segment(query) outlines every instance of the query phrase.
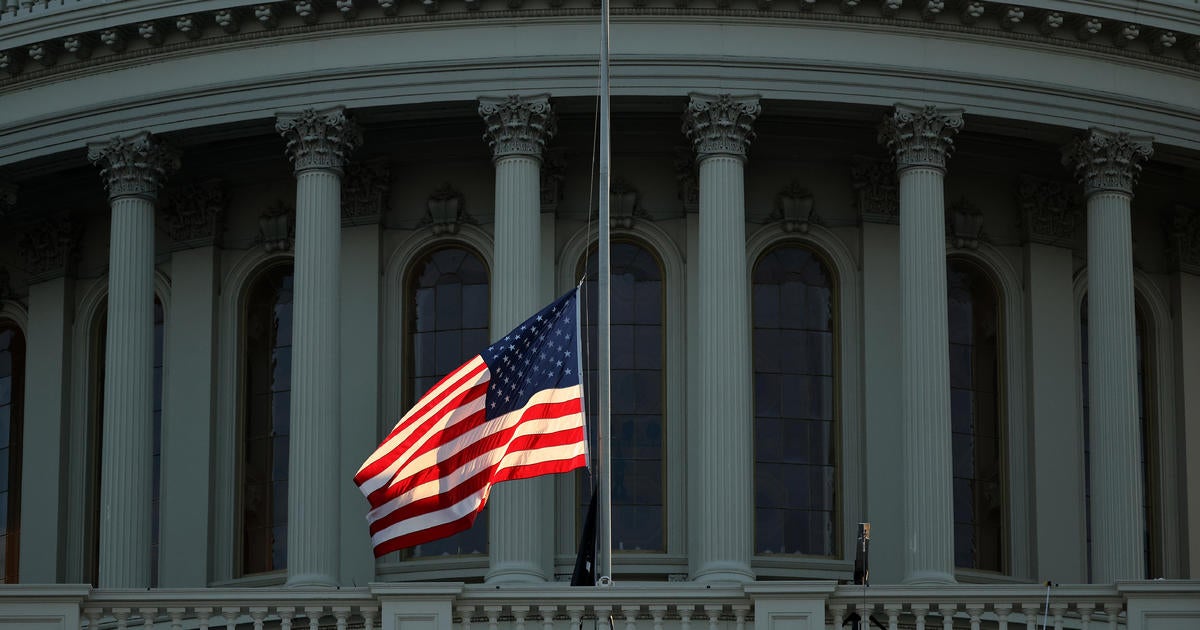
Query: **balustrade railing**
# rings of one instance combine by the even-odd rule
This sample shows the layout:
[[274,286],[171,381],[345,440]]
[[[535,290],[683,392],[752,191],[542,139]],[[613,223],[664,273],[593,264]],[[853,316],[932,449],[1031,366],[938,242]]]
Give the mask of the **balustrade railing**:
[[300,591],[289,589],[245,589],[231,590],[188,589],[160,591],[95,591],[80,605],[80,630],[124,630],[128,628],[144,628],[218,630],[278,628],[282,630],[354,629],[373,630],[379,627],[379,604],[365,588],[333,591]]

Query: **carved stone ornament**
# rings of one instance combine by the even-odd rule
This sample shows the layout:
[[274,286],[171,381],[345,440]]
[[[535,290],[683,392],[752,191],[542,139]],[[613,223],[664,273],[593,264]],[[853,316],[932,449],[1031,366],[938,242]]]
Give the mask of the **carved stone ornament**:
[[427,202],[427,213],[421,224],[430,225],[435,235],[454,234],[458,232],[462,223],[475,224],[475,220],[466,213],[464,195],[449,183],[445,183],[431,194]]
[[101,174],[111,199],[130,196],[154,200],[167,175],[179,167],[178,152],[157,140],[146,131],[132,136],[117,137],[106,143],[91,143],[88,148],[88,159],[101,168]]
[[1018,180],[1017,198],[1021,213],[1021,226],[1027,241],[1041,244],[1062,246],[1069,245],[1069,240],[1073,237],[1082,216],[1082,205],[1071,185],[1060,181],[1043,179],[1028,175],[1022,175]]
[[552,213],[556,211],[563,197],[563,183],[565,175],[566,160],[562,149],[550,149],[545,152],[540,173],[540,199],[541,213]]
[[1166,233],[1168,243],[1167,252],[1169,258],[1177,270],[1188,273],[1200,275],[1200,208],[1177,205],[1167,214]]
[[744,158],[750,143],[754,139],[753,124],[761,112],[758,95],[735,97],[729,94],[705,95],[692,93],[683,117],[683,133],[692,141],[699,162],[714,155],[730,155]]
[[964,198],[960,199],[946,208],[945,217],[947,236],[952,246],[960,248],[977,249],[983,236],[984,215],[979,209]]
[[809,231],[810,225],[817,222],[817,217],[814,211],[814,198],[811,192],[800,184],[798,180],[793,180],[790,184],[778,193],[776,197],[775,209],[769,217],[773,221],[781,221],[783,230],[788,233],[805,233]]
[[350,153],[363,142],[361,130],[342,106],[324,110],[308,109],[296,114],[279,114],[275,130],[283,136],[287,144],[287,152],[297,174],[306,170],[317,169],[341,172]]
[[898,182],[895,168],[887,162],[865,159],[858,159],[851,166],[851,179],[855,191],[857,209],[863,221],[879,223],[898,223],[898,211],[899,205]]
[[513,155],[521,155],[540,158],[548,140],[557,133],[557,122],[547,94],[525,97],[513,95],[505,97],[480,97],[478,111],[485,123],[486,128],[483,138],[487,141],[495,159]]
[[259,215],[259,232],[257,236],[257,240],[267,252],[289,251],[294,245],[295,209],[280,200],[271,205]]
[[342,183],[341,199],[342,219],[343,226],[364,225],[378,223],[387,212],[387,203],[390,189],[391,173],[389,165],[383,160],[372,160],[365,162],[352,162],[347,165]]
[[14,298],[14,292],[12,288],[10,273],[6,267],[0,266],[0,300]]
[[71,271],[75,260],[76,250],[80,229],[68,219],[60,217],[35,224],[26,230],[19,243],[18,250],[24,261],[32,284],[65,275]]
[[1063,165],[1073,169],[1078,179],[1083,185],[1086,196],[1101,192],[1118,192],[1132,195],[1134,185],[1142,167],[1142,163],[1153,155],[1152,139],[1148,136],[1133,136],[1125,132],[1113,132],[1093,127],[1063,150]]
[[610,228],[632,229],[637,219],[650,219],[650,214],[640,205],[640,192],[622,177],[615,177],[610,184],[610,211],[609,216]]
[[915,167],[930,167],[944,170],[947,158],[953,149],[953,139],[963,126],[962,109],[940,109],[930,105],[920,107],[897,103],[892,114],[885,118],[880,128],[878,139],[893,152],[897,170]]
[[677,184],[677,198],[681,201],[685,213],[697,213],[699,209],[699,179],[695,151],[690,147],[676,147],[674,164],[676,172]]
[[16,185],[6,181],[0,180],[0,221],[11,214],[15,210],[18,189]]
[[163,210],[164,223],[166,231],[175,242],[175,249],[183,249],[215,245],[222,229],[222,219],[229,202],[222,183],[218,179],[190,184],[170,192]]

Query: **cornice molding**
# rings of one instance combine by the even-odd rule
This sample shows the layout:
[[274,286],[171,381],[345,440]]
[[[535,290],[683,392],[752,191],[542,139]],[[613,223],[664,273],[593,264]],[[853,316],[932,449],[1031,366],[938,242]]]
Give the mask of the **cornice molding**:
[[1148,136],[1135,136],[1125,132],[1116,132],[1092,127],[1063,150],[1063,164],[1072,169],[1083,187],[1085,196],[1103,192],[1115,192],[1131,195],[1143,163],[1153,156],[1153,139]]
[[[298,33],[400,24],[521,17],[530,18],[596,14],[595,7],[565,6],[561,1],[549,9],[525,8],[519,2],[510,2],[508,11],[482,11],[478,0],[464,0],[461,8],[434,0],[423,0],[424,14],[400,15],[394,0],[324,2],[302,1],[289,5],[247,2],[240,6],[198,10],[181,1],[176,15],[168,5],[140,15],[135,10],[117,14],[130,21],[122,23],[109,19],[64,19],[65,26],[36,28],[0,17],[0,30],[22,28],[8,40],[21,43],[0,51],[0,77],[30,78],[84,61],[107,64],[114,57],[164,53],[183,48],[223,43],[237,39],[290,36]],[[1098,15],[979,0],[964,3],[960,11],[946,10],[946,3],[934,1],[905,4],[900,2],[866,3],[853,0],[807,0],[798,12],[768,1],[759,1],[759,10],[736,9],[725,5],[714,9],[693,7],[685,0],[672,7],[648,7],[640,0],[626,0],[634,6],[613,6],[613,16],[693,16],[842,22],[975,33],[984,36],[1040,41],[1192,68],[1200,67],[1200,31],[1189,34],[1187,22],[1176,25],[1165,19],[1147,19],[1143,11],[1119,17],[1112,11],[1095,10]],[[1093,8],[1079,3],[1080,10]],[[92,55],[98,50],[109,54]]]
[[101,176],[109,193],[110,200],[122,197],[136,197],[154,201],[168,174],[179,168],[179,153],[173,148],[159,141],[146,131],[130,136],[120,136],[103,143],[88,144],[88,159],[101,169]]

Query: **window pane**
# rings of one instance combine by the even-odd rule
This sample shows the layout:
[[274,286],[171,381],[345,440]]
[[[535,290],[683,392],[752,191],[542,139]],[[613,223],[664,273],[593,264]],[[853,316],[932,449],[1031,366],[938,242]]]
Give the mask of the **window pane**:
[[[452,246],[433,251],[418,262],[410,274],[406,291],[408,366],[405,393],[406,406],[412,405],[431,387],[449,373],[486,348],[489,342],[489,306],[490,290],[486,266],[478,255],[462,247]],[[487,553],[487,517],[486,510],[479,514],[470,529],[441,540],[401,551],[401,558]]]
[[837,555],[837,451],[835,427],[834,368],[833,280],[825,263],[809,248],[787,244],[765,253],[754,265],[751,290],[752,300],[755,432],[755,552],[761,554],[799,554],[827,556]]
[[1003,468],[1001,459],[999,415],[999,325],[999,300],[995,285],[983,270],[966,260],[951,258],[947,265],[949,352],[953,457],[956,566],[1003,572],[1005,552],[1002,537],[1004,514],[1003,501],[998,492]]
[[[665,551],[665,434],[663,318],[664,299],[661,267],[656,257],[647,249],[635,243],[618,241],[611,245],[611,317],[610,340],[611,355],[613,506],[613,549],[619,551]],[[580,266],[587,274],[583,304],[587,387],[594,391],[597,387],[596,354],[587,350],[597,346],[598,263],[594,247]],[[592,482],[585,471],[581,474],[577,522],[582,524],[590,501]],[[595,397],[586,400],[590,415],[596,416],[596,401]]]
[[242,574],[248,574],[286,569],[286,540],[288,457],[290,425],[290,408],[292,324],[292,265],[284,264],[268,268],[253,281],[247,294],[244,313],[245,328],[243,369],[253,386],[243,403],[242,519],[243,524]]

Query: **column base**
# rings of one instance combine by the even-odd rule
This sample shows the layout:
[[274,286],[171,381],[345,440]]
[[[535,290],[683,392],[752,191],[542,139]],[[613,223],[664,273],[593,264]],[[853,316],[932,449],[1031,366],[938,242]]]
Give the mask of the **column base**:
[[531,563],[521,562],[510,562],[491,567],[485,577],[485,582],[490,584],[511,583],[543,583],[547,581],[547,577],[543,571]]
[[339,586],[335,578],[325,574],[315,573],[309,573],[299,575],[289,576],[285,585],[289,588],[336,588]]
[[917,571],[906,575],[902,583],[908,585],[945,585],[957,583],[952,573],[941,572],[937,571]]
[[721,582],[746,583],[755,581],[756,576],[749,566],[741,563],[715,562],[706,565],[695,572],[691,577],[692,581],[711,583]]

